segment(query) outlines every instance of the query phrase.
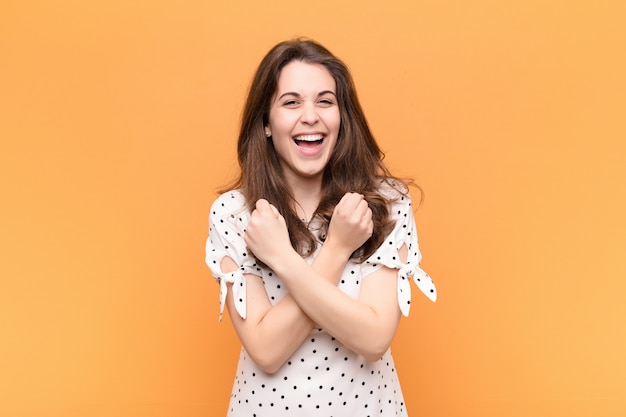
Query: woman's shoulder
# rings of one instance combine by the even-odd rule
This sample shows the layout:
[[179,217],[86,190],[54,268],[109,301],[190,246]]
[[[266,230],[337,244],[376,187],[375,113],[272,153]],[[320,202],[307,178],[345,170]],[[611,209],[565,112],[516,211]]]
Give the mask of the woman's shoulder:
[[398,202],[406,202],[410,203],[410,196],[407,184],[397,179],[393,178],[381,178],[377,188],[377,192],[391,204]]
[[247,212],[247,205],[243,194],[240,189],[235,189],[223,193],[216,198],[211,207],[211,215],[218,217],[232,216]]
[[379,195],[386,200],[391,219],[396,220],[406,220],[412,218],[412,213],[414,209],[408,186],[405,182],[392,178],[390,179],[381,179],[381,180],[378,190]]

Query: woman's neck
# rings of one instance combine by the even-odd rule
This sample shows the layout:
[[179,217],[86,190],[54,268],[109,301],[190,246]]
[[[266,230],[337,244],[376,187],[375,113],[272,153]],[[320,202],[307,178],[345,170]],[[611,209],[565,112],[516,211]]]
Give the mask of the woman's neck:
[[321,196],[321,180],[319,181],[300,181],[296,184],[291,184],[291,191],[297,205],[294,208],[298,216],[305,221],[310,221],[320,202]]

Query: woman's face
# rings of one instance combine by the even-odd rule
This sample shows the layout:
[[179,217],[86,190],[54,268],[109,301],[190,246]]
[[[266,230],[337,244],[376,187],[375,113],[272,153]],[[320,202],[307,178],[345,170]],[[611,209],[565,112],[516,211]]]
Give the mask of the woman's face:
[[336,83],[327,69],[323,65],[306,63],[299,61],[293,61],[283,67],[279,77],[276,92],[272,100],[269,115],[269,122],[265,132],[270,134],[279,157],[283,173],[291,186],[313,180],[321,181],[323,171],[329,160],[336,143],[340,126],[340,114],[336,94]]

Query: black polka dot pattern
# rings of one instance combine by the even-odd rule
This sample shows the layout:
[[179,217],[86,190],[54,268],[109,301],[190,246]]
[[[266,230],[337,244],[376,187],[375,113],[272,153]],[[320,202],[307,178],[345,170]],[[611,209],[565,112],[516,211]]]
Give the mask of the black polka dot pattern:
[[[242,348],[228,410],[228,416],[247,416],[268,417],[301,415],[306,416],[406,416],[406,409],[390,349],[378,361],[368,362],[343,346],[339,341],[318,327],[311,334],[292,356],[275,374],[269,375],[260,370]],[[227,289],[226,282],[231,282],[236,307],[239,314],[245,318],[245,274],[253,274],[261,277],[271,303],[277,304],[287,293],[284,283],[267,268],[259,266],[246,249],[243,238],[249,217],[243,197],[239,191],[231,191],[220,196],[211,208],[209,236],[206,247],[206,262],[220,285],[220,319],[222,314]],[[431,279],[419,268],[420,256],[410,198],[398,196],[390,212],[396,222],[394,230],[369,259],[361,264],[349,261],[340,279],[339,288],[353,298],[358,298],[361,283],[371,273],[385,266],[398,270],[398,301],[403,314],[407,315],[411,297],[410,277],[413,276],[418,288],[434,301],[437,293]],[[242,267],[231,274],[223,274],[219,266],[223,256],[229,256]],[[398,249],[405,244],[409,250],[407,263],[400,263]],[[317,225],[311,223],[312,231]]]
[[296,351],[292,357],[277,373],[270,375],[259,370],[242,348],[228,409],[228,416],[244,416],[253,415],[266,417],[283,416],[407,416],[404,401],[393,359],[389,350],[379,361],[368,362],[344,347],[324,331],[314,330],[311,337]]

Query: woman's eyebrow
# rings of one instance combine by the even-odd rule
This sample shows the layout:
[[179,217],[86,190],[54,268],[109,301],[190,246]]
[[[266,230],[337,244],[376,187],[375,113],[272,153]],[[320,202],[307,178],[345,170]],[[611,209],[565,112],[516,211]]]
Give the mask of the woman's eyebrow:
[[286,96],[294,96],[299,98],[302,96],[298,93],[296,92],[286,92],[284,93],[277,98],[280,99],[281,99]]
[[[278,97],[278,101],[279,100],[286,96],[294,96],[298,98],[300,98],[303,96],[299,93],[295,92],[285,92]],[[335,96],[337,96],[335,92],[331,90],[324,90],[320,92],[319,92],[317,96],[319,97],[324,95],[327,94],[331,94]]]

